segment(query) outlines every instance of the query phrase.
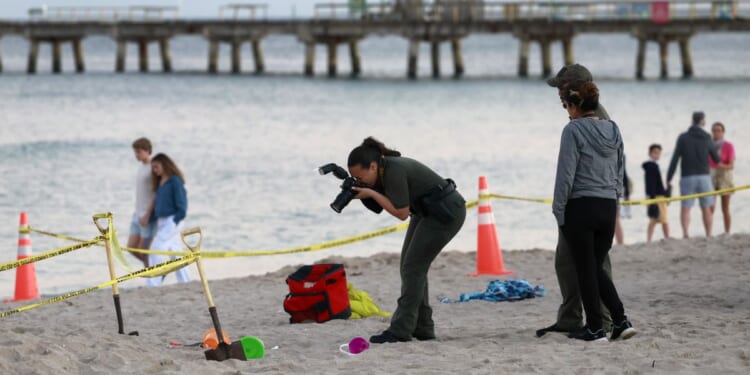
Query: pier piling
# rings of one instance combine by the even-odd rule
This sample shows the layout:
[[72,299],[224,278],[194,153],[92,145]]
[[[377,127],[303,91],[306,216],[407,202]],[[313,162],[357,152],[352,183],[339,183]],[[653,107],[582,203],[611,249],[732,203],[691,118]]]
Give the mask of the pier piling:
[[171,56],[169,46],[169,39],[164,38],[159,40],[160,49],[162,64],[162,72],[167,73],[172,72],[172,67]]
[[51,42],[52,46],[52,73],[58,74],[62,72],[62,57],[60,41],[58,40],[54,40]]
[[304,71],[305,76],[314,76],[315,47],[315,42],[307,42],[305,45],[305,52]]
[[30,42],[28,59],[27,64],[27,73],[32,74],[36,73],[39,47],[39,41],[31,38]]
[[241,73],[241,42],[238,40],[233,40],[231,43],[231,71],[233,74],[237,74]]
[[219,44],[218,40],[211,39],[209,43],[208,69],[208,72],[215,75],[218,71],[218,62],[219,48]]
[[691,53],[689,41],[689,37],[684,37],[679,40],[679,45],[681,56],[683,72],[683,78],[691,78],[693,75],[693,69]]
[[528,77],[528,69],[530,46],[530,40],[526,38],[522,38],[520,41],[519,56],[518,69],[518,73],[519,77]]
[[550,47],[551,43],[550,41],[545,39],[540,41],[541,52],[542,66],[542,77],[546,78],[550,76],[552,72],[551,55]]
[[353,77],[358,77],[361,73],[361,60],[358,43],[355,39],[349,42],[349,46],[351,65],[352,70],[350,75]]
[[74,39],[72,42],[73,56],[74,54],[75,69],[77,73],[82,73],[85,71],[84,56],[83,57],[82,40],[80,39]]
[[126,52],[127,48],[127,44],[125,40],[117,40],[116,62],[115,66],[115,70],[117,73],[121,73],[125,71]]
[[644,78],[645,54],[646,56],[647,39],[643,37],[638,37],[638,48],[636,60],[636,78],[639,80],[643,80]]
[[440,78],[440,41],[433,41],[431,44],[431,50],[432,72],[432,78]]
[[668,79],[668,41],[666,38],[662,38],[657,42],[659,43],[660,61],[660,79]]
[[569,65],[574,64],[574,57],[573,50],[572,37],[567,37],[562,39],[562,46],[564,62],[564,65]]
[[255,74],[262,74],[265,69],[264,59],[262,49],[260,44],[260,40],[256,39],[251,41],[251,45],[255,66]]
[[338,47],[337,43],[333,41],[329,41],[327,46],[328,48],[328,77],[335,77],[337,74],[337,47]]
[[453,39],[451,42],[452,51],[453,55],[454,69],[454,77],[457,78],[461,77],[464,73],[464,63],[462,54],[461,43],[461,39]]
[[417,77],[418,60],[419,50],[419,41],[415,39],[410,39],[409,44],[409,52],[407,68],[407,77],[410,79],[416,79]]
[[148,59],[148,41],[144,39],[138,40],[139,54],[139,72],[148,72],[148,66],[149,68]]

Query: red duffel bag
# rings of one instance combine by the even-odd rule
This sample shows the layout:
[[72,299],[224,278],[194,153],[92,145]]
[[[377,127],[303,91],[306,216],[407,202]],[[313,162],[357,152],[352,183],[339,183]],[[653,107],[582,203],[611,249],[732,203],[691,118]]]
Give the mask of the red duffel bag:
[[290,323],[299,323],[307,321],[314,321],[320,323],[333,319],[348,319],[351,314],[345,270],[343,264],[318,264],[301,267],[286,279],[289,288],[289,292],[284,301],[284,310],[290,314]]

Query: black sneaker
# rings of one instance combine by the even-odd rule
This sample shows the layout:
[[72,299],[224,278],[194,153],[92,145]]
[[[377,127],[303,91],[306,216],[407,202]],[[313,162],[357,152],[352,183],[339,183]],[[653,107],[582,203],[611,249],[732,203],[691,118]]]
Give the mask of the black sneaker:
[[398,337],[389,331],[387,330],[382,333],[378,335],[374,335],[370,337],[369,342],[376,344],[388,343],[403,342],[410,341],[409,337],[405,339]]
[[615,340],[620,339],[625,340],[630,338],[637,334],[637,329],[633,328],[631,322],[626,319],[619,324],[614,324],[610,338],[610,340]]
[[591,329],[586,326],[579,330],[569,333],[568,337],[571,338],[586,341],[604,341],[604,342],[608,341],[606,331],[601,328],[595,332],[592,332]]
[[546,333],[551,332],[569,333],[572,332],[572,331],[558,326],[556,322],[555,324],[554,324],[550,326],[536,331],[536,335],[537,337],[541,337],[545,335]]

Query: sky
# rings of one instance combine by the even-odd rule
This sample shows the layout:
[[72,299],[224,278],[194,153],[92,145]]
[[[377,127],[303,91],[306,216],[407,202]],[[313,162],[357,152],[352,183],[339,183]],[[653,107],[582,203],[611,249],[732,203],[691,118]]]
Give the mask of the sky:
[[156,6],[179,6],[181,18],[214,18],[218,17],[220,6],[231,3],[258,4],[267,4],[269,17],[290,17],[294,13],[298,16],[312,16],[314,4],[319,3],[346,3],[348,0],[262,0],[254,1],[230,0],[96,0],[0,0],[0,19],[26,19],[28,15],[28,9],[45,5],[49,7],[64,6],[122,6],[122,7],[143,5]]

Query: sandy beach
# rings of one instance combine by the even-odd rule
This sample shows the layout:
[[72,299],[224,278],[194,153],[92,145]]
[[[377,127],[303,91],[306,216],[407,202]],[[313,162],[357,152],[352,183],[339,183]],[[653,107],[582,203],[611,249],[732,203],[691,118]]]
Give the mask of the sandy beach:
[[[553,323],[560,298],[553,268],[552,250],[504,251],[505,265],[516,272],[512,275],[548,289],[546,297],[510,303],[477,301],[455,304],[440,304],[439,297],[457,298],[462,293],[482,291],[493,277],[466,277],[475,267],[473,252],[444,251],[434,263],[429,276],[438,337],[437,341],[377,345],[357,356],[341,354],[338,346],[356,336],[368,336],[387,328],[387,318],[333,321],[323,324],[289,324],[281,303],[287,291],[284,278],[297,267],[290,267],[262,276],[216,280],[220,275],[208,275],[222,325],[232,339],[250,335],[261,338],[266,344],[266,357],[260,360],[211,362],[205,360],[201,349],[193,347],[167,348],[168,342],[193,343],[200,341],[202,333],[211,326],[200,282],[151,289],[141,288],[121,290],[126,332],[137,330],[141,336],[118,335],[111,290],[103,290],[2,319],[0,374],[281,374],[304,373],[421,374],[486,374],[509,373],[555,374],[639,374],[646,373],[745,374],[750,372],[750,270],[750,235],[732,235],[710,239],[672,240],[614,248],[612,253],[614,278],[627,312],[639,332],[632,340],[606,343],[582,343],[554,333],[537,339],[533,331]],[[380,254],[367,258],[330,258],[326,261],[345,263],[349,281],[369,293],[383,310],[393,311],[399,289],[398,254]],[[3,304],[5,311],[21,304]]]

